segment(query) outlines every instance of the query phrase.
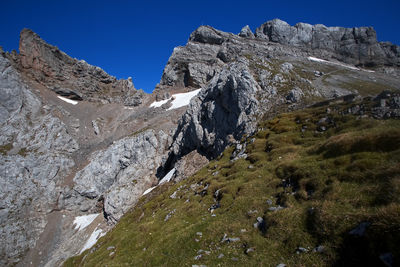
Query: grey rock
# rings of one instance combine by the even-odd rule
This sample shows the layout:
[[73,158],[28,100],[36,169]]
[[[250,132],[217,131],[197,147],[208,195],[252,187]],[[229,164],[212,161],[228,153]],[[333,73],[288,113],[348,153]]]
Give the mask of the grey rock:
[[293,70],[293,65],[290,63],[286,62],[282,64],[281,67],[280,66],[282,72],[285,73],[291,73],[289,72]]
[[288,95],[286,97],[286,101],[287,99],[288,103],[295,103],[299,102],[304,95],[303,91],[299,88],[296,87],[291,90],[290,90]]
[[20,261],[26,252],[34,246],[46,224],[46,213],[55,208],[59,194],[57,186],[64,176],[68,174],[73,166],[72,153],[78,149],[78,144],[68,133],[66,127],[61,121],[46,110],[42,108],[42,101],[30,91],[29,87],[23,83],[20,76],[7,58],[0,54],[0,146],[8,145],[10,150],[0,154],[0,207],[7,207],[0,210],[0,238],[7,241],[0,248],[0,265],[13,265]]
[[298,247],[296,251],[297,254],[303,253],[307,253],[309,250],[303,247]]
[[356,228],[352,229],[349,233],[351,235],[359,236],[360,237],[364,236],[367,229],[371,224],[370,222],[361,222]]
[[227,243],[236,242],[240,241],[240,238],[230,237],[227,236],[227,234],[224,234],[223,238],[221,239],[221,243]]
[[251,253],[255,251],[255,249],[253,248],[248,248],[245,250],[245,254],[249,255]]
[[277,267],[286,267],[286,264],[281,263],[276,266]]
[[336,27],[327,27],[321,24],[313,25],[303,23],[299,23],[292,27],[287,23],[279,19],[275,19],[265,23],[256,29],[256,37],[262,39],[286,45],[304,47],[314,49],[322,49],[335,52],[342,61],[357,65],[364,65],[368,66],[377,64],[398,65],[400,61],[399,47],[390,43],[381,43],[377,42],[375,30],[371,27],[348,28]]
[[392,253],[388,252],[386,253],[384,253],[379,256],[380,260],[386,265],[384,266],[391,267],[395,265],[393,265],[394,261],[394,258]]
[[215,157],[221,153],[228,143],[227,136],[231,134],[238,139],[244,134],[254,132],[256,128],[256,114],[258,102],[254,95],[258,86],[245,64],[239,62],[230,64],[229,68],[224,68],[219,75],[215,76],[207,87],[202,89],[196,97],[192,99],[190,106],[180,121],[174,136],[170,158],[178,158],[194,150],[203,151],[207,156]]
[[313,249],[313,252],[322,253],[325,251],[325,247],[322,245],[320,245]]
[[218,255],[218,259],[220,259],[224,257],[224,253],[223,255],[222,253]]
[[175,209],[171,211],[166,215],[166,217],[164,218],[164,222],[168,221],[176,211],[176,209]]
[[241,37],[249,38],[253,38],[255,37],[249,26],[250,25],[247,25],[243,27],[238,35]]
[[257,222],[253,224],[254,228],[256,228],[260,230],[261,232],[265,234],[266,230],[266,224],[265,220],[261,217],[257,217],[256,221]]
[[192,33],[189,40],[192,41],[203,43],[214,44],[219,45],[221,44],[225,41],[223,36],[217,32],[214,28],[207,26],[201,26]]
[[74,178],[75,185],[71,193],[73,197],[65,199],[66,205],[72,208],[78,203],[87,202],[94,206],[100,197],[104,197],[104,211],[108,220],[114,223],[118,221],[121,217],[131,206],[135,204],[144,191],[157,181],[155,170],[162,163],[162,156],[167,141],[166,134],[162,131],[147,130],[132,137],[127,137],[116,142],[105,150],[94,153],[90,158],[90,163],[83,169],[76,174]]
[[99,127],[96,121],[97,120],[93,120],[92,122],[92,126],[95,134],[98,135],[100,132]]
[[269,207],[268,210],[271,211],[278,211],[282,209],[284,209],[284,207],[277,205],[279,206],[273,207]]

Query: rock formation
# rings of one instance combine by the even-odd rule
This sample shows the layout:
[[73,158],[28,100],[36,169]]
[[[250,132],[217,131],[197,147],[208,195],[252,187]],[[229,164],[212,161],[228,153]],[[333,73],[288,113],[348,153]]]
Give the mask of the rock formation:
[[20,53],[18,58],[19,64],[19,69],[48,88],[63,96],[67,96],[73,99],[95,101],[101,101],[107,103],[122,103],[128,106],[136,106],[142,103],[142,99],[144,95],[143,91],[139,91],[135,89],[131,79],[125,80],[118,80],[114,77],[107,74],[105,71],[98,67],[90,65],[83,60],[78,60],[70,57],[56,47],[48,44],[41,39],[37,34],[28,29],[24,29],[21,33],[19,48]]
[[388,42],[378,42],[375,30],[371,27],[348,28],[338,27],[327,27],[321,24],[313,25],[305,23],[299,23],[292,27],[284,21],[277,19],[262,24],[256,31],[256,37],[262,39],[286,45],[297,46],[313,49],[321,49],[331,51],[337,54],[337,58],[341,61],[357,65],[366,66],[387,65],[396,66],[400,66],[400,47]]
[[0,265],[6,265],[18,262],[21,254],[34,246],[39,235],[43,230],[46,224],[45,216],[55,208],[59,194],[55,189],[58,182],[69,173],[74,164],[71,154],[79,148],[77,143],[68,133],[64,124],[50,113],[42,104],[41,100],[32,93],[21,80],[20,76],[7,59],[1,53],[0,58],[0,133],[1,138],[0,169],[1,176],[0,183],[0,237],[5,240],[0,247]]
[[[137,203],[145,190],[157,185],[159,179],[173,169],[172,180],[178,181],[190,176],[210,160],[216,158],[229,144],[237,144],[233,159],[246,156],[240,140],[257,132],[259,118],[267,118],[279,113],[302,108],[313,103],[350,94],[368,96],[379,89],[399,90],[399,47],[388,43],[378,43],[373,28],[329,28],[322,25],[299,24],[291,26],[281,20],[272,20],[257,28],[255,35],[247,25],[237,35],[220,31],[208,26],[201,26],[191,34],[186,45],[175,48],[152,95],[135,89],[131,80],[118,80],[97,67],[92,66],[81,60],[73,59],[57,48],[46,43],[36,34],[26,29],[21,32],[20,53],[5,53],[0,49],[0,179],[0,236],[9,242],[0,247],[1,265],[32,263],[41,266],[56,266],[67,258],[80,252],[92,233],[106,231]],[[75,217],[89,214],[102,214],[85,234],[74,228]],[[195,91],[199,93],[192,99],[189,105],[171,110],[172,94]],[[383,103],[386,98],[382,97],[381,107],[376,109],[376,116],[396,118],[397,114],[391,107],[399,103]],[[63,96],[79,102],[74,105],[62,101],[57,96]],[[160,105],[151,106],[152,101],[162,101]]]

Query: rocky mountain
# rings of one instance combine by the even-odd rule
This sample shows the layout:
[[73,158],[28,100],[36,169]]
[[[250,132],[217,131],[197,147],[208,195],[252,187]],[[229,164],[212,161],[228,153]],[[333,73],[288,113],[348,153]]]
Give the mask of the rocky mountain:
[[[369,116],[393,119],[399,118],[399,105],[396,93],[400,88],[400,48],[394,44],[377,42],[373,28],[355,28],[349,29],[301,23],[293,26],[276,19],[260,26],[254,34],[247,25],[237,34],[223,32],[208,26],[201,26],[191,34],[185,46],[175,48],[153,93],[148,94],[134,88],[132,80],[118,80],[97,67],[70,57],[56,47],[48,44],[32,31],[25,29],[21,32],[19,54],[0,51],[0,167],[1,171],[0,208],[0,232],[2,239],[10,241],[0,246],[1,265],[19,265],[52,266],[59,265],[71,256],[78,255],[93,246],[96,240],[112,229],[135,207],[142,207],[144,200],[180,181],[184,182],[209,163],[219,159],[228,146],[234,145],[235,149],[229,156],[229,162],[252,162],[247,146],[255,141],[267,120],[285,112],[297,112],[316,103],[356,102],[365,97],[373,97],[386,90],[373,104],[378,106]],[[317,126],[316,132],[323,134],[332,123],[328,118]],[[350,113],[362,117],[362,107],[351,107]],[[171,207],[164,219],[168,221],[176,213]],[[154,199],[154,215],[160,206]],[[219,168],[210,177],[218,177]],[[213,192],[217,207],[219,197]],[[147,209],[142,215],[148,217]]]

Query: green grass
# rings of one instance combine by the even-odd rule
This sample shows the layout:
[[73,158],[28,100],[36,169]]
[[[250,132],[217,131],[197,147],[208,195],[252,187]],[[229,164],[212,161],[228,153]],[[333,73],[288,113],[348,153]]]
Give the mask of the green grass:
[[4,155],[8,155],[7,154],[11,149],[12,151],[13,146],[12,143],[7,143],[9,144],[1,145],[0,148],[0,153]]
[[352,91],[356,90],[362,95],[375,95],[379,93],[384,90],[395,90],[392,87],[387,85],[376,82],[371,81],[355,80],[353,81],[348,82],[344,82],[339,86],[341,87]]
[[[93,252],[88,251],[67,261],[64,266],[190,266],[194,264],[212,266],[275,266],[281,262],[289,266],[380,266],[379,254],[391,252],[396,260],[400,258],[400,123],[396,120],[377,120],[370,118],[359,118],[352,115],[341,115],[340,111],[349,108],[344,104],[337,104],[329,115],[325,111],[327,106],[279,115],[271,120],[260,123],[260,128],[264,129],[246,141],[248,158],[231,162],[230,157],[234,148],[230,147],[217,159],[212,161],[193,176],[179,183],[163,185],[140,199],[139,204],[122,218],[116,227],[98,241]],[[370,223],[364,236],[358,237],[348,233],[362,222]],[[215,201],[213,195],[218,190],[222,191],[221,206],[213,214],[208,210]],[[317,122],[326,115],[336,123],[326,123],[327,130],[319,133]],[[266,223],[266,231],[262,232],[253,227],[257,217],[262,217]],[[220,243],[224,235],[241,238],[238,242]],[[325,246],[322,253],[311,251],[319,245]],[[307,253],[295,253],[299,247],[310,249]],[[276,212],[269,209],[279,205],[284,208]],[[176,210],[168,221],[163,221],[172,210]],[[169,198],[176,190],[178,199]],[[199,260],[193,259],[198,254],[203,255]],[[245,253],[248,248],[253,248],[253,252]],[[211,253],[197,253],[201,249]],[[115,251],[106,249],[114,245]],[[307,125],[305,132],[300,130]],[[200,238],[197,232],[203,233]],[[111,251],[116,253],[110,256]]]

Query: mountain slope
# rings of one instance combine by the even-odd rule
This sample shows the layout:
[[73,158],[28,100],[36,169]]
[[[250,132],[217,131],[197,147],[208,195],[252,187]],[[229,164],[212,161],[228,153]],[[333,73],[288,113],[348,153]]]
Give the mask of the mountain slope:
[[[21,34],[19,54],[0,51],[0,168],[2,172],[0,196],[0,235],[7,243],[0,245],[0,265],[20,265],[55,266],[91,247],[97,239],[118,224],[123,215],[135,205],[143,206],[142,194],[151,191],[150,196],[159,190],[167,190],[162,179],[165,175],[173,182],[185,181],[212,160],[217,159],[227,146],[237,145],[233,158],[238,160],[231,164],[227,158],[222,160],[227,167],[217,169],[219,173],[245,175],[242,171],[249,163],[243,159],[250,153],[238,144],[242,139],[256,134],[266,121],[280,114],[300,110],[317,102],[332,99],[350,100],[374,96],[383,90],[399,91],[400,87],[400,74],[398,66],[399,46],[378,43],[372,29],[368,28],[337,29],[303,24],[292,27],[277,19],[261,26],[263,37],[260,32],[253,33],[245,26],[238,35],[220,31],[208,26],[201,26],[191,34],[185,46],[175,48],[163,72],[160,82],[151,95],[134,88],[131,80],[118,80],[99,68],[68,56],[56,47],[48,44],[32,31],[24,29]],[[395,98],[386,101],[387,95],[382,95],[377,103],[382,106],[373,113],[379,117],[396,117]],[[324,136],[318,135],[303,147],[296,143],[299,154],[312,161],[322,155],[309,156],[305,151]],[[311,42],[303,31],[304,26],[313,29]],[[329,119],[319,125],[321,131],[330,125]],[[219,174],[210,172],[216,180],[224,178]],[[274,169],[269,169],[268,176],[274,177]],[[227,219],[238,214],[226,214]],[[288,147],[288,155],[294,155]],[[322,47],[326,42],[332,46]],[[173,220],[175,212],[170,211]]]
[[211,266],[251,265],[276,266],[281,263],[291,266],[344,266],[384,266],[389,261],[394,267],[399,261],[400,191],[400,95],[384,93],[374,100],[368,99],[345,102],[337,100],[300,111],[281,114],[271,120],[259,122],[257,134],[246,138],[225,150],[223,154],[190,178],[176,184],[163,185],[141,198],[137,206],[124,216],[116,227],[104,237],[91,249],[79,256],[68,260],[64,266],[119,266],[124,265],[157,266],[161,265],[174,266],[206,265]]

